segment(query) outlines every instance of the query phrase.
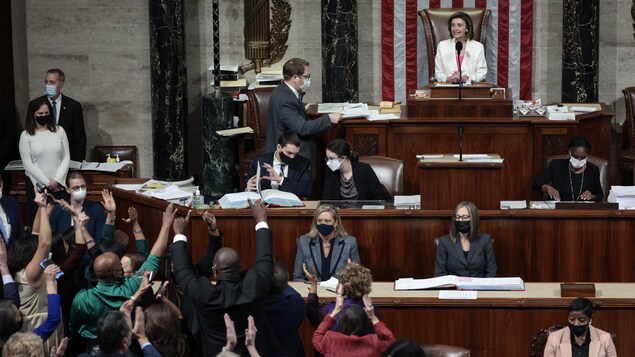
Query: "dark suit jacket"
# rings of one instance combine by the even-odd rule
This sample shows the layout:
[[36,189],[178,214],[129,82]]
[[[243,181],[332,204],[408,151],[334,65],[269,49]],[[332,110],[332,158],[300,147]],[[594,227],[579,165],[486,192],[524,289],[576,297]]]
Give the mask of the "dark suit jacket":
[[[75,161],[81,161],[85,159],[87,141],[86,136],[82,107],[80,103],[69,97],[61,94],[62,99],[60,112],[59,116],[58,125],[64,128],[68,139],[71,159]],[[42,98],[47,98],[46,96],[42,96]]]
[[[185,242],[179,241],[172,244],[171,249],[174,276],[180,290],[192,309],[188,309],[186,317],[193,317],[199,326],[198,332],[192,331],[193,335],[198,338],[199,349],[206,355],[213,356],[221,351],[226,342],[226,330],[224,322],[224,313],[228,313],[234,322],[238,340],[235,352],[242,355],[248,355],[244,345],[245,333],[247,326],[247,319],[249,315],[253,315],[258,332],[256,343],[257,350],[263,356],[277,356],[275,336],[269,326],[263,304],[263,299],[267,296],[273,281],[273,260],[271,244],[271,230],[262,227],[256,233],[256,257],[254,267],[239,274],[231,275],[221,275],[215,285],[209,282],[209,278],[198,274],[192,266]],[[217,251],[209,251],[211,256],[215,255]]]
[[[351,161],[354,182],[359,196],[358,200],[387,200],[384,190],[371,166],[365,163],[357,161]],[[328,167],[325,171],[324,188],[321,196],[323,200],[341,200],[340,185],[340,171],[331,171]]]
[[440,238],[437,248],[435,268],[435,276],[453,275],[471,277],[496,277],[497,267],[492,240],[488,234],[481,233],[478,238],[470,243],[470,248],[467,259],[465,258],[459,237],[453,244],[449,235],[444,236]]
[[3,196],[0,200],[0,204],[5,212],[11,226],[11,230],[8,247],[17,239],[21,237],[24,233],[24,227],[21,215],[19,204],[16,198],[11,196]]
[[[90,219],[87,224],[87,228],[92,237],[98,245],[102,240],[102,230],[105,223],[106,216],[102,207],[99,203],[85,199],[83,205],[83,211]],[[69,213],[62,209],[61,205],[56,205],[53,209],[49,220],[50,222],[52,233],[62,234],[69,228],[71,227],[71,218]]]
[[[319,237],[311,238],[305,234],[297,239],[297,250],[293,276],[294,280],[306,280],[303,270],[302,264],[306,263],[307,270],[315,273],[321,281],[322,263]],[[331,262],[330,269],[333,276],[343,268],[348,263],[348,259],[361,265],[361,262],[355,237],[349,236],[341,238],[337,238],[335,243],[331,251]]]
[[[555,188],[560,193],[561,201],[566,201],[579,200],[579,197],[574,197],[571,193],[571,182],[569,178],[569,159],[556,159],[551,161],[548,167],[540,173],[538,177],[534,180],[533,185],[535,191],[542,192],[542,184],[549,184]],[[575,189],[574,195],[577,195],[588,190],[596,196],[598,202],[602,201],[604,196],[600,180],[600,172],[598,167],[592,163],[588,162],[585,170],[582,175],[583,177],[583,186],[580,192],[579,183],[582,179],[572,178]]]
[[[296,162],[293,166],[289,166],[287,175],[284,179],[282,185],[278,188],[282,191],[294,193],[296,195],[301,198],[310,197],[312,189],[312,177],[310,171],[310,167],[311,161],[301,156],[296,156]],[[257,156],[252,160],[252,164],[248,173],[247,180],[257,173],[257,163],[260,162],[261,166],[265,163],[269,164],[273,166],[273,152],[269,153],[263,154]],[[271,181],[266,179],[261,181],[261,188],[262,190],[271,188]],[[261,167],[261,176],[268,176],[268,171]]]
[[[17,120],[14,105],[8,101],[0,99],[0,171],[3,171],[5,166],[11,161],[19,158],[18,151],[18,143]],[[3,175],[4,183],[4,192],[9,193],[11,184],[9,173],[10,172],[4,171]]]
[[306,312],[306,305],[304,300],[298,292],[289,286],[282,293],[269,295],[265,301],[265,308],[267,313],[267,317],[276,336],[279,348],[279,357],[304,357],[305,355],[299,332],[300,327],[305,320]]
[[304,107],[287,84],[282,83],[272,92],[269,103],[268,122],[266,142],[265,150],[269,152],[275,151],[277,142],[280,135],[285,131],[290,130],[296,132],[301,138],[300,154],[315,163],[316,149],[316,143],[310,136],[323,131],[333,126],[328,115],[324,115],[314,119],[309,120]]
[[[155,347],[150,344],[145,347],[142,351],[144,357],[161,357],[161,354],[157,351]],[[124,354],[117,354],[113,355],[109,354],[106,354],[100,351],[93,355],[89,353],[84,353],[77,356],[80,357],[126,357],[126,355]]]

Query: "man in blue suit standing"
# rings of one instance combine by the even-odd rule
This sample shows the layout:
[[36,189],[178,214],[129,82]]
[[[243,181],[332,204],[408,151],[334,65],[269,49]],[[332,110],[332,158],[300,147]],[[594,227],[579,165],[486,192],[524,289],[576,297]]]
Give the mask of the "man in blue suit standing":
[[24,228],[21,216],[20,208],[17,199],[11,196],[5,196],[2,194],[3,182],[2,175],[0,175],[0,233],[8,247],[17,239],[21,237],[24,233]]
[[252,160],[252,164],[248,173],[248,177],[246,191],[256,191],[256,186],[258,178],[256,176],[258,164],[261,165],[260,175],[261,189],[276,189],[287,192],[291,192],[301,198],[310,197],[312,189],[312,176],[310,170],[311,161],[299,155],[301,148],[301,140],[296,132],[286,131],[279,136],[275,151],[259,155]]

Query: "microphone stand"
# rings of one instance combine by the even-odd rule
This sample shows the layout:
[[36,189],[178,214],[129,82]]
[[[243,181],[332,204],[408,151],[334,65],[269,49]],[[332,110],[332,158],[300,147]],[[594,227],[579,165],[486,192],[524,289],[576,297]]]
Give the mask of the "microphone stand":
[[460,52],[458,53],[457,54],[457,59],[459,75],[459,89],[458,93],[459,95],[458,99],[462,101],[462,61],[460,61]]
[[459,148],[460,146],[459,155],[459,160],[457,161],[463,161],[462,154],[463,156],[462,134],[463,136],[464,127],[462,126],[458,126],[459,140]]

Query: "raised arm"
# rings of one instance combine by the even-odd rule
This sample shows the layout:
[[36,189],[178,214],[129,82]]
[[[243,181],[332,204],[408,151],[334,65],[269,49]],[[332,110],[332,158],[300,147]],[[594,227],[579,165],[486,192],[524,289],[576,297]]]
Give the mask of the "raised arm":
[[8,267],[7,258],[7,251],[4,239],[0,239],[0,274],[2,275],[3,289],[3,295],[4,299],[11,300],[15,306],[19,309],[20,307],[20,298],[17,286],[13,279]]
[[197,265],[198,271],[199,274],[206,277],[210,277],[212,273],[213,258],[216,253],[222,246],[222,234],[218,228],[215,216],[211,212],[207,211],[202,216],[202,217],[206,224],[208,229],[208,246],[203,256]]
[[57,292],[57,284],[55,280],[55,275],[60,272],[60,268],[56,265],[49,265],[44,272],[44,279],[46,284],[46,288],[48,296],[48,311],[46,320],[32,332],[38,335],[45,342],[57,328],[61,321],[61,310],[60,312],[61,297]]
[[34,201],[38,205],[40,225],[38,239],[38,246],[33,257],[26,267],[26,274],[27,280],[30,286],[35,289],[38,289],[41,284],[40,278],[41,278],[43,271],[39,264],[42,261],[48,257],[52,242],[52,234],[48,216],[46,212],[46,189],[44,193],[37,193]]
[[123,221],[131,225],[132,230],[135,240],[136,248],[137,252],[147,257],[149,250],[148,243],[138,220],[138,213],[135,207],[128,207],[128,218],[122,218]]
[[[163,214],[162,226],[157,239],[151,249],[150,254],[159,257],[163,255],[167,247],[168,241],[169,230],[173,223],[176,212],[174,209],[174,204],[170,203]],[[189,218],[189,212],[188,214],[188,220]]]
[[257,290],[257,294],[264,295],[268,293],[273,281],[273,266],[272,243],[272,235],[267,223],[267,208],[261,199],[254,202],[248,201],[252,211],[253,216],[256,222],[256,257],[254,265],[254,269],[258,275],[259,279],[257,281],[258,286]]

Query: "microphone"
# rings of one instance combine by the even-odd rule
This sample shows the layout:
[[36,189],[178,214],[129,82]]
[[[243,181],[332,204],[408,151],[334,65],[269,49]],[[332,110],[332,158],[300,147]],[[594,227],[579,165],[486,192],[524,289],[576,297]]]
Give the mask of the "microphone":
[[459,75],[459,98],[457,99],[461,100],[462,98],[461,88],[462,86],[462,80],[461,67],[460,54],[463,48],[463,45],[461,41],[457,41],[455,45],[456,54],[457,58],[457,63]]
[[462,147],[463,147],[462,142],[462,137],[464,130],[464,126],[458,126],[459,140],[459,145],[460,149],[459,154],[459,160],[457,161],[463,161],[462,156],[463,152]]

